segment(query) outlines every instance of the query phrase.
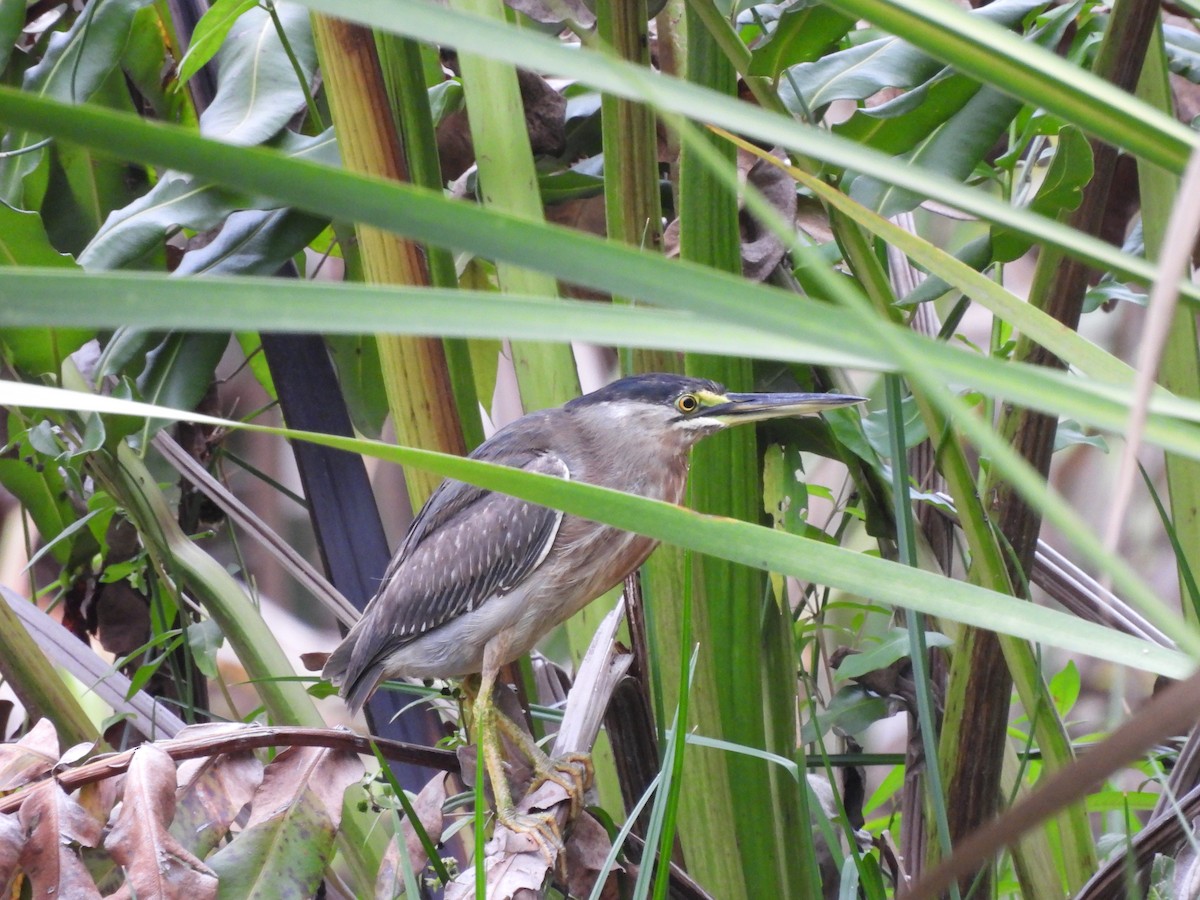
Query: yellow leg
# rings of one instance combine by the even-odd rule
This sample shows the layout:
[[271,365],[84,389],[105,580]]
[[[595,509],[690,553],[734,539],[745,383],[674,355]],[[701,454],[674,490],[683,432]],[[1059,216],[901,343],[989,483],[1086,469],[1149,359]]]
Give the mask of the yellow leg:
[[497,727],[507,736],[532,766],[534,774],[529,790],[533,791],[547,781],[557,784],[568,794],[571,804],[570,819],[576,818],[582,810],[585,796],[594,779],[594,769],[590,755],[582,753],[569,753],[559,757],[551,758],[542,750],[527,732],[498,709],[495,713]]
[[561,830],[554,815],[549,813],[533,814],[521,814],[516,811],[504,770],[501,737],[499,733],[500,723],[509,721],[494,705],[493,692],[500,663],[506,647],[494,639],[487,645],[479,691],[474,703],[474,714],[478,748],[484,756],[484,763],[492,788],[495,800],[497,821],[514,832],[530,834],[537,842],[549,865],[553,865],[564,845]]

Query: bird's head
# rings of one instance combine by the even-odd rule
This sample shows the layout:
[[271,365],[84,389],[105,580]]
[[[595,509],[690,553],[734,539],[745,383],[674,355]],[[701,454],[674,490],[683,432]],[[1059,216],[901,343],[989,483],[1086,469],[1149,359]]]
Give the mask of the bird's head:
[[624,378],[568,403],[566,409],[615,428],[623,428],[647,438],[656,436],[688,446],[707,436],[734,425],[786,417],[803,416],[864,402],[866,398],[830,393],[747,393],[727,392],[722,385],[710,380],[670,374],[653,373]]

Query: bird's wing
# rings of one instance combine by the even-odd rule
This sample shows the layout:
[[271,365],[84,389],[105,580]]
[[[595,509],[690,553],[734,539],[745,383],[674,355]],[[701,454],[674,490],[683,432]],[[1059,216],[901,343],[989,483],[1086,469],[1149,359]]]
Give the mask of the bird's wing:
[[[490,597],[508,593],[523,582],[541,564],[554,541],[563,517],[562,512],[454,481],[442,483],[421,512],[390,567],[376,599],[376,632],[402,644],[477,608]],[[535,453],[516,468],[568,479],[571,471],[561,456],[548,452]]]

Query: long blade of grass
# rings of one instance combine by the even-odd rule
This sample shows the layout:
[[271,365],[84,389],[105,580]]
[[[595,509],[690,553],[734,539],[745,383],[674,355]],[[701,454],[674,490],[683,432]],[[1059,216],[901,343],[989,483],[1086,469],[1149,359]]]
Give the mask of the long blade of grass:
[[1172,629],[1189,653],[1166,649],[1050,609],[1043,608],[965,583],[949,581],[933,574],[802,537],[751,524],[708,517],[665,503],[583,483],[571,482],[460,457],[369,441],[261,426],[91,394],[0,380],[0,404],[64,409],[198,422],[305,440],[406,465],[415,465],[454,478],[698,551],[850,592],[861,596],[1176,678],[1191,672],[1200,653],[1200,639],[1176,618]]

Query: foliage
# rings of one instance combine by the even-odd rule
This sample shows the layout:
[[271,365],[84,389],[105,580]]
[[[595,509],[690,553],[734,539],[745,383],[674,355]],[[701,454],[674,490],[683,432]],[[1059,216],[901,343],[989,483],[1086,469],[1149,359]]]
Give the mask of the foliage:
[[[239,726],[184,725],[218,717],[321,729],[331,709],[262,614],[276,600],[348,623],[387,562],[382,527],[365,487],[320,453],[347,451],[405,464],[414,507],[443,475],[466,480],[664,540],[642,574],[629,637],[634,676],[616,697],[597,759],[598,807],[575,826],[559,888],[579,897],[623,884],[640,897],[681,889],[670,856],[713,897],[895,896],[909,875],[1010,896],[1099,895],[1141,865],[1156,896],[1190,866],[1175,826],[1194,817],[1190,750],[1167,760],[1149,748],[1190,725],[1193,678],[1149,703],[1144,673],[1184,680],[1200,655],[1195,601],[1200,375],[1193,309],[1200,290],[1185,272],[1198,187],[1188,171],[1198,39],[1191,20],[1163,24],[1148,4],[1000,0],[973,10],[895,0],[769,3],[542,3],[219,0],[211,5],[94,0],[80,5],[0,4],[0,318],[4,572],[15,573],[0,605],[0,672],[29,714],[1,759],[0,889],[80,896],[244,896],[416,893],[434,843],[465,873],[450,890],[504,896],[547,879],[546,863],[502,835],[482,854],[484,796],[407,759],[369,780],[343,738],[258,756],[226,745]],[[530,409],[560,403],[619,369],[717,375],[733,390],[777,387],[866,393],[871,409],[749,430],[696,453],[689,503],[701,513],[457,458],[478,441],[493,395]],[[418,743],[460,742],[452,702],[410,686],[371,710],[373,727]],[[291,493],[292,471],[262,471],[286,438],[296,447],[307,507],[332,587],[262,520]],[[1131,507],[1132,463],[1114,486],[1116,512],[1156,538],[1096,534],[1103,453],[1132,457],[1141,442],[1161,456]],[[1122,360],[1121,330],[1173,321],[1158,389]],[[108,745],[145,741],[119,758],[128,774],[66,789],[44,775]],[[547,652],[577,664],[610,597],[548,641]],[[1114,672],[1128,673],[1128,715],[1088,715]],[[543,665],[524,666],[525,693],[548,707],[554,700]],[[898,753],[871,755],[883,721],[905,722]],[[210,742],[186,770],[171,753],[180,741]],[[972,849],[1001,796],[1016,809]],[[1043,518],[1079,564],[1039,539]],[[590,368],[580,342],[618,349]],[[1183,611],[1158,573],[1179,570]],[[388,420],[401,447],[377,442]]]

